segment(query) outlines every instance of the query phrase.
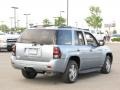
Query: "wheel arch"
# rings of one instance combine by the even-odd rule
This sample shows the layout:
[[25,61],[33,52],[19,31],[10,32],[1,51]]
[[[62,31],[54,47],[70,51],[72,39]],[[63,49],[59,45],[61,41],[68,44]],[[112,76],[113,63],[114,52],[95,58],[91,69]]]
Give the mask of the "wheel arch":
[[77,64],[79,69],[80,67],[80,57],[78,56],[72,56],[70,57],[68,63],[70,60],[74,60]]
[[111,64],[113,61],[113,54],[110,52],[106,54],[106,56],[110,56],[111,58]]

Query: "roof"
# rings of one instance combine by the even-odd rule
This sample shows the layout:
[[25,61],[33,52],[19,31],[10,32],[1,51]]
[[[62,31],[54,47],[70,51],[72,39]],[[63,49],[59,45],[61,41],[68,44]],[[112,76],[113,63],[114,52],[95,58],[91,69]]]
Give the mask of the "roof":
[[40,30],[44,29],[43,30],[45,29],[46,30],[71,30],[84,31],[89,32],[89,29],[85,29],[79,28],[68,26],[65,26],[61,27],[48,27],[36,28],[31,28],[28,30],[37,30],[35,29]]

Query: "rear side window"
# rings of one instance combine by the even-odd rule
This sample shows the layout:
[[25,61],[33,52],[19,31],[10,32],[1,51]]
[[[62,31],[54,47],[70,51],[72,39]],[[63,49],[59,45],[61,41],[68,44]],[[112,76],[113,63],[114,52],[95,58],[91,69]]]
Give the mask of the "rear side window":
[[57,36],[56,43],[56,44],[61,45],[71,45],[72,43],[72,31],[70,30],[58,30],[56,33],[56,38]]

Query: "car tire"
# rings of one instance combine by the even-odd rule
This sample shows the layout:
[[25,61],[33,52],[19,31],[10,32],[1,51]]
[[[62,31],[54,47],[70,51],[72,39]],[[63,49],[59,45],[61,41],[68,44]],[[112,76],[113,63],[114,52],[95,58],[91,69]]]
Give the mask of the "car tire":
[[111,69],[111,63],[112,65],[111,58],[110,56],[106,56],[104,64],[101,70],[101,73],[107,74],[110,73]]
[[7,51],[11,52],[12,50],[12,46],[7,46]]
[[28,70],[22,69],[22,74],[25,78],[30,79],[34,79],[36,77],[37,73],[34,69],[26,69]]
[[78,67],[77,63],[73,60],[70,60],[67,66],[66,70],[63,74],[63,81],[66,83],[72,83],[76,81],[78,77]]
[[7,48],[7,51],[11,52],[13,50],[11,48]]

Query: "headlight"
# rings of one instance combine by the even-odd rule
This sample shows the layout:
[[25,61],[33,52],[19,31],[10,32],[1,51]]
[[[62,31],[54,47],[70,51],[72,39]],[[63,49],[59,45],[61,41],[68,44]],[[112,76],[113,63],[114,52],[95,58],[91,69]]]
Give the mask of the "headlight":
[[0,39],[0,43],[5,43],[6,41],[6,39]]

